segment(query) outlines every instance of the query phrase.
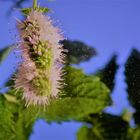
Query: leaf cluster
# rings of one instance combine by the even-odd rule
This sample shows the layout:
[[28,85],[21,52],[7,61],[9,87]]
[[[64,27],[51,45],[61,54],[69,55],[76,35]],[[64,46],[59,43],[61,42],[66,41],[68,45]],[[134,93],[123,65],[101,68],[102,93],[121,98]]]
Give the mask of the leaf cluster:
[[[36,120],[41,118],[42,119],[46,120],[46,122],[59,122],[73,120],[81,121],[83,117],[87,116],[90,114],[96,114],[102,111],[105,107],[109,105],[110,103],[109,89],[101,82],[99,77],[91,75],[87,75],[80,69],[79,69],[66,65],[65,68],[66,75],[64,77],[64,81],[62,81],[64,87],[61,93],[59,98],[52,101],[51,101],[49,105],[45,107],[41,106],[42,107],[34,106],[29,106],[27,109],[24,104],[25,104],[23,100],[21,100],[22,96],[22,92],[21,91],[17,92],[14,88],[14,83],[13,76],[11,80],[7,81],[6,86],[12,87],[7,93],[3,94],[0,95],[0,126],[1,130],[0,137],[1,139],[4,138],[7,140],[15,140],[19,139],[21,140],[25,140],[29,139],[29,137],[32,131],[32,128]],[[80,55],[78,53],[76,54],[71,53],[70,56],[75,55],[75,59],[76,57],[79,62],[82,61],[86,61],[86,59],[80,60],[76,55]],[[2,51],[2,55],[6,54],[7,57],[6,51]],[[81,51],[81,57],[85,52],[86,51]],[[71,44],[75,45],[75,42],[71,42]],[[70,50],[70,45],[69,48],[66,48]],[[73,63],[73,61],[70,62]],[[86,44],[85,47],[86,49]]]

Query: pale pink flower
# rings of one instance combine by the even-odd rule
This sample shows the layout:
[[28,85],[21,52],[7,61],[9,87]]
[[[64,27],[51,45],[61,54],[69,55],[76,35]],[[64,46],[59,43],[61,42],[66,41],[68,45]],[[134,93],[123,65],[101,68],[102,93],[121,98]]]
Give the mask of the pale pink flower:
[[[25,99],[27,105],[33,104],[44,105],[49,103],[51,99],[58,97],[59,92],[62,87],[62,84],[60,84],[60,80],[62,80],[63,70],[63,65],[65,54],[64,56],[63,51],[65,51],[59,43],[63,38],[60,32],[60,29],[56,27],[52,24],[52,20],[47,16],[44,16],[42,12],[36,11],[33,10],[27,17],[28,18],[23,21],[18,21],[18,25],[17,26],[19,31],[21,42],[19,45],[19,49],[22,51],[22,55],[23,61],[20,67],[16,76],[15,84],[17,89],[22,89],[23,91],[23,99]],[[45,92],[40,92],[45,90],[40,87],[47,87],[46,91],[49,91],[51,93]],[[39,83],[38,87],[35,85],[37,84],[32,82],[36,79]],[[48,81],[44,81],[45,78]]]

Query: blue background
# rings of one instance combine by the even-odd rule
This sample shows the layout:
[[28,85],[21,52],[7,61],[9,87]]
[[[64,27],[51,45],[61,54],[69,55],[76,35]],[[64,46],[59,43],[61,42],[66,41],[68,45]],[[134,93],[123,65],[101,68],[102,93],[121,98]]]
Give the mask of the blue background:
[[[81,68],[87,73],[92,73],[103,67],[109,60],[113,54],[117,54],[118,58],[117,62],[119,66],[119,70],[117,71],[116,80],[115,78],[116,85],[112,95],[113,102],[113,106],[105,109],[108,112],[114,114],[120,114],[127,107],[130,111],[134,111],[127,101],[126,87],[124,74],[124,65],[133,47],[140,50],[140,7],[139,9],[140,1],[138,0],[59,0],[52,2],[45,0],[39,0],[40,4],[44,6],[48,6],[54,12],[50,15],[57,21],[58,19],[58,24],[64,32],[65,37],[72,40],[79,40],[95,48],[98,54],[98,55],[89,61],[77,66]],[[42,120],[38,120],[34,127],[34,131],[30,139],[31,140],[76,140],[76,132],[82,124],[73,122],[67,122],[60,124],[53,123],[51,124],[47,124]],[[16,42],[16,37],[15,18],[21,18],[20,14],[16,8],[14,11],[9,17],[5,15],[8,11],[11,13],[9,10],[13,3],[5,0],[4,2],[0,1],[0,49],[8,45],[12,44]],[[2,87],[7,78],[12,74],[16,67],[18,60],[12,52],[8,57],[5,62],[0,65],[0,87]],[[26,1],[28,2],[24,3],[25,7],[29,7],[31,5],[31,1]]]

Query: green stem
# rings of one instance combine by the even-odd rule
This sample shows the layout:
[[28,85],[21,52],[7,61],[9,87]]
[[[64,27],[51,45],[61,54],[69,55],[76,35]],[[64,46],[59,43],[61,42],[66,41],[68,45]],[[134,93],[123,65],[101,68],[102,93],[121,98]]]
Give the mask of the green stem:
[[37,6],[37,0],[33,0],[33,9],[35,10]]

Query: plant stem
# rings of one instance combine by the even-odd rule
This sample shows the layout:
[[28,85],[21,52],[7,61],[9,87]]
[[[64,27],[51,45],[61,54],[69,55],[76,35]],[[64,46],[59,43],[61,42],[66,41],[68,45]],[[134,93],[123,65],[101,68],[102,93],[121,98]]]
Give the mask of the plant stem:
[[33,9],[35,10],[37,6],[37,0],[33,0]]

